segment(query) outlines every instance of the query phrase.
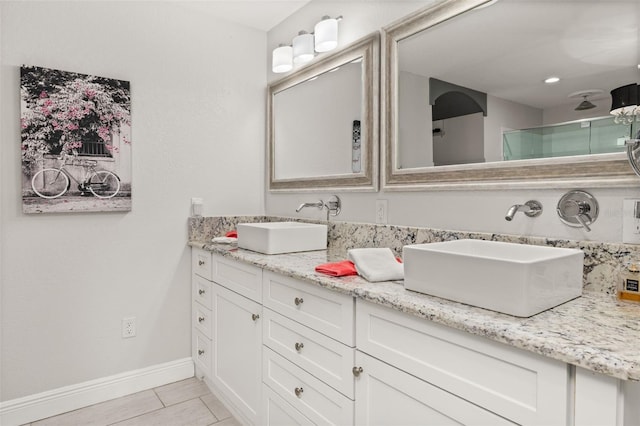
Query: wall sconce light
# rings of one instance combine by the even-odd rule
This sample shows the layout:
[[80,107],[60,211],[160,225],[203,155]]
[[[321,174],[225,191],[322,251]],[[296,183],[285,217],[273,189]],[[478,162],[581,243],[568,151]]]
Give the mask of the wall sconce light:
[[275,73],[282,73],[292,71],[294,64],[304,64],[314,59],[316,52],[322,53],[335,49],[338,44],[338,27],[337,23],[343,17],[331,18],[328,16],[323,16],[322,20],[315,25],[313,34],[305,31],[300,31],[289,46],[281,44],[272,52],[272,71]]
[[315,57],[314,48],[314,35],[306,32],[307,31],[300,31],[298,35],[293,40],[293,62],[296,64],[302,64],[311,61]]
[[291,46],[280,44],[278,48],[274,49],[272,55],[272,69],[274,73],[283,73],[292,70],[293,66],[293,50]]
[[330,18],[328,15],[323,16],[321,21],[316,24],[314,29],[315,41],[315,52],[326,52],[335,49],[338,43],[338,20],[342,19],[342,15],[336,18]]
[[612,103],[610,114],[615,116],[614,122],[618,124],[631,124],[634,120],[636,115],[640,115],[640,108],[638,108],[639,92],[639,84],[630,84],[619,87],[611,91]]

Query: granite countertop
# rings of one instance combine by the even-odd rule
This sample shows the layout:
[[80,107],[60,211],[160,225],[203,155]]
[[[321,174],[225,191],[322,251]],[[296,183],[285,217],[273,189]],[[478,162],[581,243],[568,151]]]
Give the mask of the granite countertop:
[[519,318],[406,290],[401,282],[389,282],[371,283],[358,276],[332,277],[315,272],[314,268],[317,264],[342,260],[328,250],[278,255],[265,255],[228,245],[191,241],[189,245],[291,277],[295,277],[331,290],[346,294],[477,335],[620,379],[640,381],[640,304],[620,302],[610,295],[597,292],[583,292],[583,296],[529,318]]

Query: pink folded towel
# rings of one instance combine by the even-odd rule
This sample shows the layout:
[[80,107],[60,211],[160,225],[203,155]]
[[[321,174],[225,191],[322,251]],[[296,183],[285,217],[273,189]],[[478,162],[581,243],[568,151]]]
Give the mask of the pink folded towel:
[[354,263],[348,260],[336,262],[323,264],[315,266],[315,271],[332,276],[338,277],[343,276],[357,275],[357,273]]

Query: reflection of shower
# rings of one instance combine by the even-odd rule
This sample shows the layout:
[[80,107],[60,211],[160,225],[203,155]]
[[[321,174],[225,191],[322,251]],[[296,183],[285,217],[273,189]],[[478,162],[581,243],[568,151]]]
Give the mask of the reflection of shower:
[[582,97],[582,101],[579,105],[573,109],[576,111],[582,111],[591,109],[596,108],[596,105],[589,101],[588,98],[603,92],[603,90],[597,89],[587,89],[589,90],[584,90],[572,93],[567,97],[572,98]]

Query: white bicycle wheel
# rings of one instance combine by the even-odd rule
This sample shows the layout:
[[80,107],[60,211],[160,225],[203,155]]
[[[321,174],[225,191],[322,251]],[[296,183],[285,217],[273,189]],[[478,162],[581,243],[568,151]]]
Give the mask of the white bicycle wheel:
[[119,192],[120,186],[120,180],[117,175],[109,171],[101,170],[103,171],[98,171],[92,174],[87,185],[90,191],[97,197],[106,199],[114,197]]
[[70,188],[70,180],[61,170],[50,168],[46,168],[37,172],[32,178],[31,183],[32,188],[37,195],[43,198],[52,199],[59,197],[65,193]]

